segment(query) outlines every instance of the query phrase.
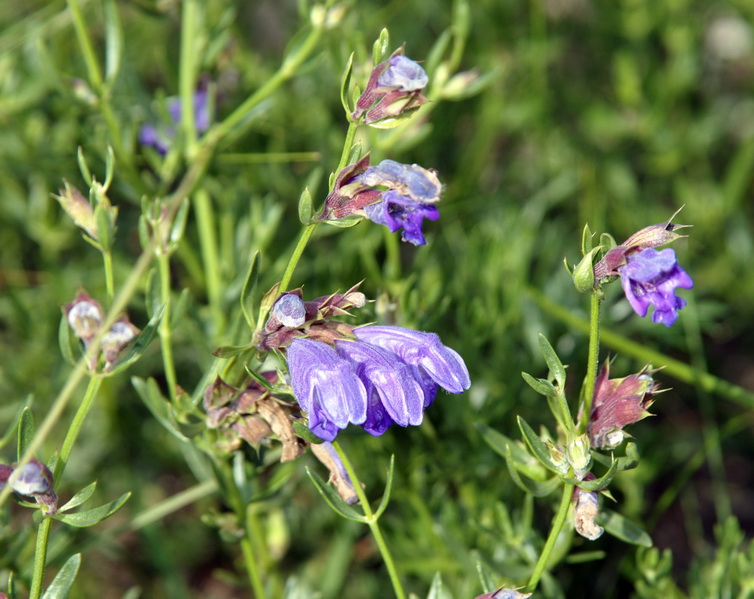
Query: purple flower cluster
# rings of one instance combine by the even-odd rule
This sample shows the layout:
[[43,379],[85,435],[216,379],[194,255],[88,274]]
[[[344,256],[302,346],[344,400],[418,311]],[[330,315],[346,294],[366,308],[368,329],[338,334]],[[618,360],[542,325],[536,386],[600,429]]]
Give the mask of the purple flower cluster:
[[[140,130],[138,140],[141,145],[154,147],[163,157],[168,152],[177,133],[176,126],[181,122],[181,103],[178,97],[168,98],[167,109],[171,120],[170,124],[155,125],[148,123],[143,125]],[[210,108],[209,95],[207,89],[200,89],[193,94],[195,125],[197,133],[202,134],[208,130],[210,123]]]
[[439,386],[452,393],[460,393],[469,388],[470,382],[468,371],[461,357],[453,350],[443,345],[437,335],[393,326],[366,326],[352,330],[356,340],[337,339],[333,345],[304,338],[294,338],[288,349],[288,362],[293,390],[302,408],[308,413],[309,427],[316,436],[331,442],[348,423],[359,425],[372,435],[380,436],[394,423],[401,426],[418,425],[422,422],[424,410],[434,401]]
[[649,248],[626,256],[626,264],[617,269],[621,279],[621,283],[627,298],[635,312],[642,317],[646,315],[650,304],[654,307],[652,318],[655,323],[661,323],[669,327],[675,322],[678,316],[677,312],[687,304],[685,300],[675,295],[675,289],[680,288],[689,289],[693,288],[693,280],[678,264],[674,250],[669,248],[659,251]]
[[370,165],[367,156],[358,162],[343,169],[338,175],[333,191],[327,198],[325,211],[322,216],[323,220],[339,220],[354,215],[362,215],[378,224],[387,226],[392,233],[403,228],[402,239],[417,246],[426,244],[422,228],[424,219],[435,221],[441,216],[436,204],[440,199],[442,186],[435,172],[415,164],[409,165],[387,159],[376,165]]

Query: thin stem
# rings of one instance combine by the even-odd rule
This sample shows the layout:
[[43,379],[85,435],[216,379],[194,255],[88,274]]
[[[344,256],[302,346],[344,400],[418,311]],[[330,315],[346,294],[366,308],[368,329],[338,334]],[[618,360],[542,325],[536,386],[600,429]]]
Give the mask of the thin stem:
[[[672,376],[685,383],[697,385],[702,389],[716,394],[748,408],[754,408],[754,392],[728,382],[706,372],[699,372],[689,365],[650,348],[645,344],[640,344],[602,327],[600,332],[601,342],[624,355],[633,357],[645,363],[651,363],[655,366],[663,366],[663,373]],[[527,292],[539,307],[552,316],[576,330],[587,333],[590,329],[589,322],[552,301],[537,290],[532,288],[527,288]]]
[[195,120],[194,101],[196,69],[195,62],[199,9],[197,0],[183,0],[182,5],[181,37],[179,75],[179,92],[181,104],[181,125],[185,138],[186,155],[190,160],[195,150],[197,133]]
[[206,278],[206,286],[210,310],[213,320],[216,336],[221,335],[225,328],[225,314],[223,308],[223,287],[221,277],[221,268],[218,256],[218,247],[215,217],[209,193],[204,189],[198,189],[194,195],[194,203],[203,265]]
[[77,439],[81,429],[92,406],[103,379],[96,376],[92,376],[89,381],[84,397],[74,417],[63,442],[60,452],[59,458],[56,464],[53,479],[55,486],[57,487],[67,464],[74,445]]
[[570,505],[573,493],[574,485],[570,484],[564,484],[561,500],[558,510],[555,516],[551,530],[541,554],[526,588],[526,592],[533,593],[547,567],[550,558],[557,541],[558,537],[564,526]]
[[105,276],[107,300],[107,306],[112,302],[114,295],[114,282],[113,267],[112,254],[110,250],[103,251],[103,257]]
[[170,255],[164,252],[160,252],[158,256],[159,275],[160,277],[161,301],[164,307],[164,312],[160,323],[159,330],[161,345],[161,351],[163,358],[163,363],[170,400],[174,402],[176,398],[177,390],[177,380],[174,361],[172,345],[172,307],[170,273]]
[[394,561],[388,547],[378,523],[378,518],[372,510],[366,495],[351,463],[340,445],[337,441],[333,441],[332,445],[338,454],[347,472],[358,498],[366,519],[366,522],[374,538],[386,567],[397,599],[406,599],[406,595],[401,584]]
[[245,534],[241,541],[241,546],[245,565],[249,578],[252,590],[253,590],[255,599],[264,599],[266,596],[266,591],[259,572],[259,558],[255,555],[252,540],[252,532],[250,524],[250,516],[249,511],[252,506],[248,504],[244,518],[244,524]]
[[588,361],[587,374],[584,389],[582,417],[579,427],[581,433],[585,432],[588,424],[590,415],[597,374],[599,355],[600,333],[600,314],[601,294],[596,292],[591,293]]
[[39,525],[37,535],[35,550],[32,578],[29,599],[38,599],[41,595],[45,569],[46,565],[47,549],[52,519],[44,516]]

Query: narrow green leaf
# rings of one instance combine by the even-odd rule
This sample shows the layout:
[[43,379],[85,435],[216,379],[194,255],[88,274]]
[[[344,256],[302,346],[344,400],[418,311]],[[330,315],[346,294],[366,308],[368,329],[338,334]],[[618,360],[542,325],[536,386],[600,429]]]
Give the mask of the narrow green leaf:
[[146,380],[135,377],[132,377],[131,382],[140,397],[150,411],[160,424],[173,435],[181,441],[187,442],[190,440],[179,429],[178,424],[169,403],[164,397],[160,391],[156,381],[152,378]]
[[582,232],[582,255],[586,255],[594,248],[592,243],[594,234],[591,230],[588,224],[586,224]]
[[66,599],[71,589],[77,575],[81,562],[81,554],[77,553],[70,557],[64,564],[58,572],[42,596],[42,599]]
[[392,454],[386,480],[386,486],[380,504],[375,512],[375,519],[378,519],[386,509],[388,505],[392,490],[393,482],[394,468],[395,456]]
[[447,52],[452,39],[452,28],[448,28],[439,35],[429,52],[424,66],[425,69],[430,76],[430,83],[432,80],[432,76],[436,74],[437,69]]
[[341,81],[340,96],[342,104],[347,116],[350,116],[354,109],[349,103],[348,98],[348,92],[350,88],[351,77],[353,68],[354,54],[353,51],[347,61]]
[[597,517],[597,523],[602,526],[608,533],[624,542],[649,548],[653,545],[650,535],[640,527],[612,510],[601,509]]
[[565,369],[562,363],[546,337],[540,333],[538,337],[540,349],[548,367],[555,379],[559,388],[564,390],[566,379],[566,374]]
[[604,465],[609,467],[613,461],[617,462],[617,467],[619,471],[635,469],[638,466],[640,458],[636,444],[632,442],[628,442],[625,451],[626,456],[615,458],[602,454],[596,451],[592,453],[594,460]]
[[212,353],[213,356],[220,358],[227,358],[235,356],[249,351],[254,349],[254,344],[246,344],[248,345],[236,346],[222,346],[215,349]]
[[107,83],[112,83],[117,76],[120,67],[123,50],[123,33],[119,16],[117,4],[114,0],[104,0],[103,5],[105,32],[106,55],[105,74]]
[[444,599],[442,581],[440,572],[436,572],[433,578],[432,583],[427,596],[427,599]]
[[241,292],[241,306],[243,313],[248,325],[252,328],[256,325],[255,321],[256,317],[254,313],[254,302],[256,297],[258,284],[259,274],[261,266],[260,252],[256,250],[252,256],[250,265]]
[[75,337],[72,336],[65,311],[63,311],[59,327],[59,333],[58,338],[60,351],[62,356],[69,364],[74,365],[77,363],[73,353],[73,349],[72,345],[74,341]]
[[131,496],[131,492],[127,492],[118,498],[106,504],[91,509],[73,513],[56,514],[54,518],[64,523],[74,527],[87,527],[95,525],[104,520],[120,509]]
[[300,222],[305,226],[311,224],[313,213],[312,197],[308,186],[306,186],[299,199],[298,208],[298,214]]
[[25,407],[19,420],[18,427],[17,456],[17,460],[20,460],[33,440],[35,432],[35,427],[33,415],[29,407]]
[[93,179],[83,152],[83,148],[79,145],[77,152],[77,158],[78,164],[82,177],[88,186],[91,186]]
[[553,477],[542,483],[528,478],[524,480],[519,473],[510,451],[510,446],[507,447],[508,451],[506,457],[506,462],[510,476],[516,485],[526,493],[538,497],[544,497],[550,494],[562,484],[557,477]]
[[5,432],[0,440],[0,450],[10,443],[17,437],[18,431],[19,423],[25,410],[30,408],[32,401],[32,397],[30,394],[19,407]]
[[97,482],[94,481],[76,493],[66,504],[59,508],[59,512],[65,512],[77,507],[87,501],[93,494],[96,488]]
[[341,498],[340,495],[317,474],[306,467],[306,471],[313,483],[328,505],[337,513],[341,516],[347,519],[359,522],[366,523],[367,519],[363,515],[358,513]]
[[557,395],[557,391],[553,385],[548,380],[535,378],[526,372],[521,372],[522,376],[532,389],[538,393],[547,397],[554,397]]
[[308,442],[314,444],[320,444],[324,443],[324,440],[318,437],[305,425],[299,420],[295,420],[292,424],[295,433],[299,438],[303,439]]
[[539,462],[547,468],[560,476],[562,473],[553,461],[545,444],[522,417],[518,416],[517,420],[525,442]]
[[171,249],[175,249],[182,239],[184,235],[189,212],[190,204],[188,197],[182,201],[180,206],[171,225],[169,241],[170,243]]
[[387,28],[383,28],[373,46],[372,59],[375,66],[384,61],[388,55],[390,44],[390,36]]
[[141,357],[156,335],[164,312],[164,304],[154,314],[145,328],[137,337],[126,355],[108,374],[113,375],[124,371]]
[[607,488],[612,481],[615,475],[618,471],[618,460],[613,460],[609,469],[603,476],[597,479],[586,481],[579,481],[568,477],[564,477],[564,480],[579,487],[582,490],[590,492],[596,492]]
[[350,215],[342,219],[336,219],[324,221],[329,225],[340,228],[349,228],[354,226],[362,221],[364,217]]

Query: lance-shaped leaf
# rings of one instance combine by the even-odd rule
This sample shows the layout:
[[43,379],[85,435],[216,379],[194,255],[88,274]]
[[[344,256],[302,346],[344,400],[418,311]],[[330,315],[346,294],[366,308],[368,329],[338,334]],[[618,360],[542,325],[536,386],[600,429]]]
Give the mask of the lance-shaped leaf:
[[22,413],[18,423],[17,459],[20,460],[25,454],[34,437],[35,431],[34,419],[30,408],[27,406]]
[[503,434],[481,423],[477,423],[476,426],[481,433],[484,439],[492,449],[505,459],[509,459],[509,454],[513,461],[516,469],[536,481],[542,481],[546,479],[547,471],[542,468],[538,461],[533,458],[522,446]]
[[301,194],[298,205],[298,211],[299,221],[306,226],[311,223],[313,216],[313,203],[311,194],[308,185]]
[[521,416],[516,417],[525,442],[537,460],[547,468],[560,476],[563,474],[561,466],[555,463],[551,456],[547,446]]
[[565,387],[566,377],[565,369],[562,363],[546,337],[541,332],[538,336],[539,346],[548,367],[554,377],[559,388],[562,389]]
[[76,359],[73,352],[73,345],[78,343],[78,341],[72,338],[70,326],[68,322],[66,313],[63,311],[59,327],[59,333],[58,337],[59,345],[63,358],[71,365],[76,365]]
[[601,509],[597,518],[597,523],[600,525],[610,534],[624,542],[649,548],[653,545],[650,535],[640,527],[612,510]]
[[157,333],[160,322],[164,313],[164,306],[161,306],[155,313],[145,328],[136,338],[130,350],[126,355],[109,373],[110,376],[122,372],[141,357]]
[[131,497],[131,492],[127,492],[115,500],[103,505],[91,509],[73,513],[69,513],[57,514],[54,518],[64,523],[74,527],[87,527],[95,525],[104,520],[117,511]]
[[525,372],[521,372],[522,376],[527,384],[536,392],[547,397],[553,397],[557,395],[557,391],[552,383],[544,379],[538,379]]
[[292,424],[294,431],[298,437],[312,444],[320,444],[324,443],[324,440],[312,433],[310,429],[304,424],[299,420],[295,420]]
[[240,300],[241,302],[241,308],[248,325],[251,327],[255,327],[254,303],[256,299],[260,269],[261,265],[260,260],[260,252],[256,250],[252,256],[250,265],[242,288]]
[[41,599],[66,599],[68,596],[77,575],[81,561],[81,554],[77,553],[70,557],[64,564],[54,578],[44,593]]
[[364,515],[360,514],[345,502],[335,490],[329,485],[316,473],[306,467],[306,471],[313,483],[328,505],[337,513],[347,519],[364,523],[369,522]]
[[544,497],[550,494],[561,485],[560,479],[553,477],[545,482],[541,482],[528,478],[525,480],[520,476],[510,450],[510,445],[507,449],[506,461],[510,475],[516,485],[526,493],[538,497]]
[[153,378],[146,380],[135,377],[131,379],[132,384],[143,401],[155,418],[172,434],[181,441],[188,442],[189,440],[181,431],[174,413],[169,403],[162,394],[156,382]]
[[638,465],[640,458],[636,444],[632,442],[628,442],[625,449],[625,456],[616,458],[602,454],[598,452],[593,452],[593,456],[594,460],[606,466],[610,466],[614,460],[617,464],[618,471],[628,470],[636,468]]
[[345,111],[348,116],[353,112],[354,108],[348,101],[348,91],[350,86],[354,57],[354,53],[352,52],[345,67],[341,81],[340,94],[341,102]]
[[613,460],[607,472],[602,477],[592,480],[578,480],[566,477],[564,479],[565,481],[575,485],[581,489],[588,492],[597,492],[606,489],[612,481],[615,475],[618,471],[618,460]]
[[93,494],[96,488],[97,482],[95,481],[82,489],[73,496],[66,504],[59,508],[59,512],[65,512],[77,507],[87,501]]
[[394,470],[394,453],[391,457],[390,463],[387,475],[385,490],[382,498],[380,504],[374,514],[374,520],[379,519],[383,512],[384,512],[388,505],[392,490]]
[[440,572],[436,572],[433,578],[432,583],[427,596],[427,599],[446,599],[447,595],[443,593],[443,588],[441,576]]

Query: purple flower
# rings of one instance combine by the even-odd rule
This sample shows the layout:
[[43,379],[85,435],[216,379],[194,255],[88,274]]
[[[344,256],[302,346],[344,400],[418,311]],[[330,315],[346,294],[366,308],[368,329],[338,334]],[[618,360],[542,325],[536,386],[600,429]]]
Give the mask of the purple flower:
[[[141,145],[154,147],[161,155],[165,155],[169,151],[171,144],[177,133],[176,126],[181,122],[181,105],[180,98],[173,97],[168,99],[167,109],[172,123],[168,125],[162,125],[144,124],[140,130],[138,140]],[[207,89],[199,89],[194,94],[194,107],[195,127],[198,134],[204,133],[209,127],[210,121],[210,108],[209,95]]]
[[365,208],[366,217],[373,222],[386,226],[394,233],[403,227],[402,240],[417,246],[426,244],[422,227],[424,218],[435,221],[441,217],[438,208],[432,204],[425,204],[414,201],[410,197],[401,195],[394,191],[384,192],[380,203],[370,205]]
[[364,385],[357,375],[351,363],[343,359],[328,344],[307,339],[295,338],[288,348],[288,362],[293,390],[302,408],[308,413],[310,430],[319,437],[327,441],[334,440],[339,430],[344,428],[349,424],[363,424],[367,417],[367,397]]
[[460,393],[469,388],[470,382],[468,371],[461,357],[453,350],[443,345],[437,335],[390,326],[367,326],[354,329],[355,340],[341,339],[335,341],[335,350],[326,343],[296,337],[288,348],[288,363],[294,392],[301,406],[309,414],[309,426],[313,433],[327,441],[332,441],[339,431],[349,423],[358,424],[375,437],[381,435],[394,423],[405,426],[422,424],[424,410],[433,402],[439,386],[453,393]]
[[410,92],[421,91],[428,83],[428,77],[426,72],[418,63],[403,55],[397,54],[388,59],[388,66],[379,76],[377,80],[377,86],[392,88],[402,92]]
[[428,100],[421,92],[428,83],[428,76],[419,64],[403,55],[403,48],[399,48],[387,59],[377,65],[373,70],[363,92],[356,102],[355,110],[351,114],[351,119],[379,128],[391,128],[397,126]]
[[674,323],[678,316],[677,311],[686,306],[686,301],[675,295],[675,289],[679,287],[689,289],[693,288],[693,282],[689,275],[678,265],[674,249],[668,248],[660,251],[650,248],[626,256],[626,264],[617,269],[626,297],[636,313],[644,318],[651,304],[654,308],[652,318],[654,322],[663,324],[668,327]]
[[433,333],[420,332],[394,326],[364,326],[353,331],[359,341],[379,346],[393,353],[400,360],[424,372],[438,385],[453,393],[461,393],[470,387],[469,373],[463,360],[457,352],[442,344],[439,337]]

